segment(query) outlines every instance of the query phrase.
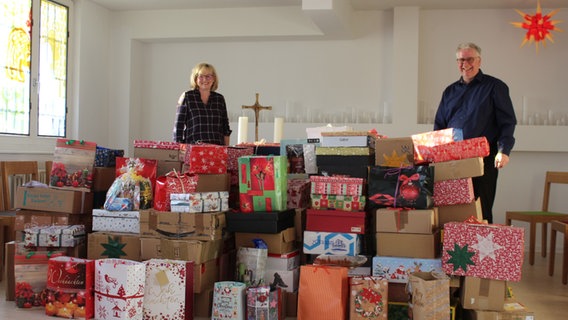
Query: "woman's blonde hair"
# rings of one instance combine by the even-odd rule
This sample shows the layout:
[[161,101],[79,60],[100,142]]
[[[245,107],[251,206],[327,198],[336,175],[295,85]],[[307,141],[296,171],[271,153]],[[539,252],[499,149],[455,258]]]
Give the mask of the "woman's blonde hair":
[[198,64],[193,68],[191,77],[190,81],[190,85],[191,89],[195,89],[198,88],[197,81],[197,79],[201,72],[205,70],[206,71],[210,71],[213,76],[214,76],[213,81],[213,83],[211,87],[211,91],[216,91],[218,87],[218,77],[215,69],[213,65],[203,62]]

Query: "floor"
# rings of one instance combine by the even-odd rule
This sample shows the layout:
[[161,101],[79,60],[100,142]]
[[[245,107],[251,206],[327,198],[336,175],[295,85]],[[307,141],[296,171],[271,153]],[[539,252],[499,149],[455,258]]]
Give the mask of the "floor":
[[[568,285],[563,285],[561,281],[561,258],[558,253],[556,259],[555,273],[553,277],[548,276],[548,258],[544,258],[537,254],[535,265],[531,266],[528,263],[528,256],[525,254],[525,262],[523,267],[522,280],[517,283],[510,283],[514,295],[518,301],[526,305],[535,315],[535,319],[543,320],[560,319],[566,319],[568,312]],[[9,302],[5,301],[5,295],[4,280],[0,284],[0,319],[23,319],[30,320],[51,318],[44,314],[43,309],[39,310],[21,309],[16,308],[13,302]],[[199,318],[198,320],[207,318]]]

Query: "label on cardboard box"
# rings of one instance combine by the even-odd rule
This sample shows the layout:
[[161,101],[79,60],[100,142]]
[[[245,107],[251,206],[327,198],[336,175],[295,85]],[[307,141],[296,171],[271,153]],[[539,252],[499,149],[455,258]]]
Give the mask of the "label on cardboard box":
[[354,233],[344,233],[322,232],[304,231],[303,252],[307,254],[322,254],[345,255],[353,256],[360,254],[361,241],[359,235]]

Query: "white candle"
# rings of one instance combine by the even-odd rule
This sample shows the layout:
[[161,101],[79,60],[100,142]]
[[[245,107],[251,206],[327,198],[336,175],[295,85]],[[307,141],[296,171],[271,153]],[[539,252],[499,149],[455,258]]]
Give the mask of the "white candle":
[[281,139],[282,139],[283,131],[284,118],[280,117],[275,117],[274,120],[274,143],[280,143]]
[[237,144],[245,143],[247,142],[248,130],[248,117],[244,117],[242,116],[238,118],[238,139]]

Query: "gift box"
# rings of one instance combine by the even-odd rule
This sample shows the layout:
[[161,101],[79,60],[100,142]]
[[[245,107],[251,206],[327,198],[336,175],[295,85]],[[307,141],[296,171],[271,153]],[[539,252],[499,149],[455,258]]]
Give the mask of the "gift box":
[[482,158],[488,156],[490,152],[490,147],[486,137],[477,137],[463,140],[449,141],[447,143],[436,145],[418,145],[415,147],[425,162],[441,162],[471,158],[480,157]]
[[88,243],[87,258],[95,260],[105,258],[116,258],[127,259],[135,261],[140,261],[140,237],[137,235],[125,233],[92,232],[88,234]]
[[365,182],[367,179],[369,165],[346,165],[347,162],[344,162],[343,165],[319,165],[317,172],[319,176],[347,176],[352,178],[356,178],[363,179]]
[[162,257],[165,259],[192,261],[197,265],[198,265],[217,258],[221,255],[222,250],[223,240],[211,240],[207,241],[195,240],[190,240],[186,239],[184,240],[169,238],[160,238],[160,246]]
[[279,287],[271,291],[271,287],[267,286],[260,286],[258,287],[251,287],[247,288],[246,293],[247,306],[246,307],[246,319],[249,320],[263,319],[268,320],[278,320],[286,318],[283,312],[282,292]]
[[182,144],[177,142],[167,141],[143,140],[134,140],[133,143],[134,149],[134,153],[133,157],[138,158],[151,159],[161,161],[183,161],[183,156],[181,156],[181,152]]
[[439,229],[430,234],[399,233],[391,232],[377,232],[375,236],[377,255],[383,256],[408,257],[430,259],[434,259],[440,256],[441,233]]
[[263,211],[280,211],[286,209],[287,201],[287,159],[283,156],[251,156],[249,157],[241,157],[238,159],[239,163],[239,191],[240,209],[242,212]]
[[[374,164],[374,160],[373,156],[369,155],[318,155],[316,158],[316,162],[318,166],[328,166],[343,165],[347,163],[354,166],[361,166],[365,167]],[[342,149],[350,149],[349,147],[345,147]]]
[[438,213],[439,225],[442,226],[448,222],[464,222],[472,217],[479,222],[483,220],[482,214],[481,201],[478,197],[478,199],[470,203],[447,206],[438,206]]
[[388,317],[388,282],[385,278],[370,276],[355,276],[350,278],[349,277],[350,295],[350,315],[349,319],[382,319],[386,320]]
[[145,271],[146,267],[144,263],[123,259],[99,259],[95,261],[95,273],[94,277],[95,281],[94,289],[95,295],[95,318],[100,320],[111,319],[143,319],[143,305],[145,293]]
[[199,175],[197,175],[186,173],[181,173],[175,170],[169,172],[162,176],[159,176],[156,180],[156,187],[154,193],[153,209],[160,211],[171,211],[171,194],[179,194],[192,193],[196,191],[199,180]]
[[116,157],[124,157],[124,150],[118,149],[111,149],[100,146],[96,146],[95,163],[95,167],[116,167]]
[[14,231],[22,231],[34,227],[45,227],[55,225],[60,226],[64,226],[84,224],[86,232],[90,232],[92,228],[92,218],[87,215],[83,215],[66,213],[60,213],[36,210],[28,210],[22,209],[16,211],[14,227]]
[[228,156],[227,165],[227,171],[238,171],[238,158],[241,157],[246,156],[250,156],[254,155],[254,148],[251,146],[228,146],[227,149],[227,158]]
[[298,266],[290,270],[285,270],[269,268],[267,267],[265,271],[264,279],[264,283],[272,287],[276,287],[280,288],[284,292],[297,292],[299,284],[299,274],[300,268]]
[[314,231],[304,231],[303,252],[306,254],[320,254],[343,255],[355,256],[359,254],[361,249],[361,240],[360,235],[353,233],[318,232]]
[[397,168],[375,166],[370,168],[369,177],[368,204],[373,208],[394,207],[398,207],[420,209],[428,209],[433,207],[433,201],[432,197],[434,185],[434,168],[427,166],[416,166]]
[[[357,157],[357,159],[361,160],[361,164],[372,164],[372,158],[375,154],[375,150],[369,147],[331,147],[317,146],[315,151],[316,155],[316,161],[324,160],[324,164],[337,164],[337,162],[326,162],[326,160],[339,159],[343,159],[353,157]],[[328,159],[327,156],[332,156]],[[371,162],[368,162],[370,158]]]
[[416,134],[411,135],[413,143],[414,149],[414,162],[416,165],[425,163],[429,162],[425,159],[425,155],[420,152],[424,150],[423,146],[424,147],[429,147],[446,144],[451,142],[463,140],[463,131],[458,128],[446,128],[448,129],[437,130]]
[[268,233],[272,233],[273,234],[278,233],[286,229],[294,227],[294,218],[296,213],[294,209],[288,209],[281,211],[253,212],[245,212],[231,211],[226,213],[225,217],[227,221],[227,231],[234,232]]
[[413,209],[409,210],[400,208],[385,208],[376,210],[376,232],[397,232],[406,233],[427,234],[431,234],[438,228],[438,208],[435,207],[431,209]]
[[145,270],[145,287],[143,305],[143,319],[167,319],[171,320],[180,319],[185,319],[189,320],[193,319],[193,279],[194,263],[191,261],[186,261],[162,259],[151,259],[144,262],[146,266]]
[[41,247],[73,247],[85,242],[85,225],[72,225],[70,226],[58,226],[36,227],[29,228],[25,230],[24,242],[25,246],[32,247],[38,246]]
[[92,319],[94,315],[94,260],[82,259],[64,256],[49,258],[47,277],[47,302],[45,305],[45,315],[65,318],[82,319]]
[[245,313],[246,286],[243,282],[226,281],[221,282],[216,282],[214,285],[211,320],[224,320],[228,319],[239,320],[244,319]]
[[324,210],[324,209],[329,210],[354,211],[362,211],[365,209],[366,199],[365,195],[358,196],[340,195],[318,194],[311,194],[311,208],[315,209]]
[[429,165],[435,167],[435,182],[445,180],[459,179],[466,178],[482,176],[484,173],[484,165],[483,158],[479,157],[471,158],[457,160],[453,160],[442,162],[430,163]]
[[184,239],[207,240],[214,240],[222,238],[223,229],[226,225],[226,217],[224,212],[195,213],[183,212],[161,212],[153,209],[140,211],[140,235],[145,236],[160,237],[164,236]]
[[351,212],[336,210],[322,210],[307,208],[306,226],[306,230],[311,231],[333,232],[340,233],[346,233],[365,234],[367,230],[367,225],[366,212],[362,211],[355,212]]
[[228,152],[227,146],[203,143],[201,144],[188,144],[185,155],[184,162],[189,166],[188,173],[207,174],[222,174],[227,172]]
[[473,202],[475,199],[472,178],[463,178],[461,179],[444,180],[442,181],[434,182],[434,191],[433,196],[434,206],[446,206],[460,204],[465,204]]
[[250,247],[254,246],[254,242],[257,238],[263,240],[267,245],[268,249],[268,253],[281,254],[290,252],[296,249],[296,231],[294,227],[290,227],[278,233],[270,234],[272,233],[255,233],[235,232],[235,247]]
[[204,192],[182,193],[174,193],[170,194],[170,199],[171,211],[178,212],[190,212],[194,213],[217,212],[229,210],[229,192],[225,191],[221,191],[217,192]]
[[367,147],[371,145],[375,146],[374,145],[374,141],[370,141],[373,139],[368,132],[362,131],[342,131],[338,132],[322,132],[320,141],[322,147]]
[[138,234],[140,233],[140,211],[110,211],[103,209],[93,209],[93,222],[92,231],[120,232]]
[[357,178],[341,176],[310,176],[311,186],[310,190],[311,194],[318,194],[341,195],[361,196],[363,193],[364,182],[365,180],[361,178]]
[[287,186],[287,208],[304,208],[309,206],[310,200],[310,179],[288,179]]
[[375,160],[374,164],[377,166],[392,167],[403,167],[412,166],[414,163],[414,154],[412,138],[410,137],[403,137],[399,138],[387,138],[377,139],[375,143]]
[[73,140],[58,138],[56,142],[52,167],[50,174],[49,185],[53,187],[67,189],[82,191],[90,191],[92,186],[93,178],[93,170],[95,161],[96,149],[96,143],[79,140]]
[[292,270],[296,268],[300,265],[300,255],[299,250],[295,250],[288,253],[282,254],[278,254],[268,253],[267,261],[266,266],[267,270],[271,269],[274,270]]
[[518,227],[499,225],[474,224],[457,222],[448,222],[444,226],[442,261],[443,269],[447,274],[463,276],[470,276],[489,279],[512,281],[520,281],[524,254],[524,229]]
[[409,257],[400,257],[376,256],[372,260],[372,275],[386,278],[389,283],[407,283],[410,274],[416,272],[436,272],[443,273],[441,260],[440,258],[432,259],[425,259]]

